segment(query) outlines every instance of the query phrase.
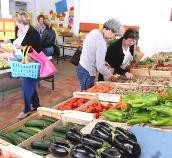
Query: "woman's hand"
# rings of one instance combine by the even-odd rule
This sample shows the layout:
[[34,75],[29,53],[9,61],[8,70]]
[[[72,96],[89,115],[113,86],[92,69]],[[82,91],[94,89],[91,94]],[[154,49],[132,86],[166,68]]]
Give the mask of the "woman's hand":
[[125,75],[127,78],[128,79],[132,79],[133,78],[133,74],[128,72],[126,72]]
[[111,77],[111,81],[114,82],[118,79],[120,75],[116,74],[117,75],[112,75]]

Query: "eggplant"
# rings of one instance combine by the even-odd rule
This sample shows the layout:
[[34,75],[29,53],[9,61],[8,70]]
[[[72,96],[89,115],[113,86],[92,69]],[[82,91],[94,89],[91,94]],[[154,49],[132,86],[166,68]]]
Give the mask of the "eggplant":
[[83,135],[82,139],[81,137],[81,142],[83,145],[87,145],[95,149],[98,149],[102,147],[104,142],[102,139],[90,134],[85,134],[87,135]]
[[91,132],[91,134],[103,139],[104,140],[111,144],[113,141],[115,136],[114,132],[110,130],[103,127],[94,127]]
[[95,127],[99,126],[102,127],[113,130],[115,128],[113,126],[106,122],[99,122],[97,123],[96,123]]
[[128,139],[129,140],[125,139],[122,135],[117,135],[114,140],[113,145],[114,146],[123,151],[126,152],[127,156],[127,158],[139,158],[140,154],[141,154],[141,150],[140,145],[136,142],[132,140]]
[[137,142],[137,138],[136,137],[131,131],[124,129],[120,127],[116,127],[115,134],[116,135],[121,135],[127,139],[129,139],[133,141]]
[[66,136],[66,140],[67,138],[70,142],[71,141],[72,144],[77,144],[81,142],[81,138],[83,135],[78,129],[74,128],[71,128],[67,131]]
[[71,152],[71,158],[96,158],[96,151],[95,151],[90,147],[86,145],[80,144],[79,144],[75,146],[74,147]]
[[110,148],[106,148],[103,152],[101,152],[100,156],[101,154],[101,158],[127,158],[126,153],[123,151],[121,151],[115,147],[108,147]]
[[65,156],[69,155],[70,149],[70,145],[67,141],[63,140],[58,140],[50,144],[49,149],[50,152],[55,156],[61,157],[65,157]]

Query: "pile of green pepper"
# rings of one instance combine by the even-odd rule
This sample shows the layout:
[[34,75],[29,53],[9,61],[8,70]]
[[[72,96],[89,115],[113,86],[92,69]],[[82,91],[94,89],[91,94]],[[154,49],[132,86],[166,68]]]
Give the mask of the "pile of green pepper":
[[110,109],[107,111],[103,113],[103,115],[107,120],[117,122],[125,122],[131,125],[143,123],[149,123],[155,126],[167,126],[172,125],[172,87],[167,87],[166,90],[166,95],[163,96],[158,94],[152,93],[132,93],[125,95],[122,96],[122,100],[124,100],[128,105],[128,111],[124,111],[115,109]]

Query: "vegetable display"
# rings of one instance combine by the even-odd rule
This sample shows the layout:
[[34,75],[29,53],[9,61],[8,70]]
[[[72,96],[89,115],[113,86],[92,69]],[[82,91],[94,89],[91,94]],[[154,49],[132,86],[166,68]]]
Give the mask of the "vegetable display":
[[[104,112],[103,113],[104,118],[110,121],[119,122],[125,122],[131,125],[143,123],[149,123],[153,125],[154,126],[168,126],[172,125],[172,97],[172,87],[166,87],[166,92],[158,94],[152,93],[137,93],[139,92],[134,93],[130,93],[122,96],[122,102],[120,102],[115,106],[119,107],[115,109],[110,109]],[[123,104],[127,104],[128,109],[122,108]]]

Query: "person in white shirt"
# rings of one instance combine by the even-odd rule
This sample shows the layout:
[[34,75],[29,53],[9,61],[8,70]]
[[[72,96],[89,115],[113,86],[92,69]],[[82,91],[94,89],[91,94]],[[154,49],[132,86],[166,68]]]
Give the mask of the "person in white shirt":
[[115,38],[117,35],[121,35],[122,33],[122,27],[121,23],[117,20],[113,18],[105,22],[102,29],[95,29],[88,33],[84,40],[81,54],[79,63],[76,70],[77,71],[77,75],[80,82],[80,86],[81,90],[82,91],[86,90],[94,85],[95,79],[97,72],[103,74],[104,78],[107,80],[115,81],[117,77],[117,75],[113,75],[109,68],[108,69],[107,64],[105,61],[105,57],[107,49],[106,40],[107,39]]

